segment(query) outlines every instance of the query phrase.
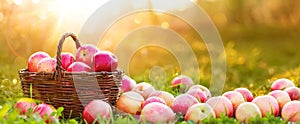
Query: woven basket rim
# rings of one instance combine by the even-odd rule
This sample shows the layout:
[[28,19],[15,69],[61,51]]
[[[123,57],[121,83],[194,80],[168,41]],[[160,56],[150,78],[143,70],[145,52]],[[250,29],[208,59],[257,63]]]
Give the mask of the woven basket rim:
[[[115,70],[117,71],[107,72],[109,71],[92,72],[71,72],[63,71],[64,74],[71,75],[121,75],[125,72],[123,70],[119,69]],[[17,72],[19,72],[19,74],[29,74],[44,75],[52,75],[55,73],[53,72],[29,72],[27,68],[23,68],[25,69],[21,69]]]

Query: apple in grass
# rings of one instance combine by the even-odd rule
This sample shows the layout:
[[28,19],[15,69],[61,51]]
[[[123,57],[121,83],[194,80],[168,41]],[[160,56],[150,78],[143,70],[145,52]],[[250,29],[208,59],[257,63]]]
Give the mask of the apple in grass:
[[161,103],[166,105],[166,102],[162,99],[156,96],[152,96],[154,97],[150,97],[145,100],[146,101],[142,103],[142,109],[147,105],[151,103],[156,102]]
[[36,105],[36,104],[33,99],[29,98],[22,98],[19,100],[18,101],[14,106],[14,108],[17,108],[20,112],[20,114],[24,114],[30,110],[28,109],[32,109],[33,111],[33,109]]
[[196,89],[200,89],[201,90],[206,94],[207,98],[210,98],[211,96],[211,94],[208,88],[202,85],[194,85],[190,87],[189,90]]
[[290,97],[287,92],[280,90],[275,90],[271,92],[267,95],[269,95],[275,98],[277,101],[279,105],[280,111],[282,108],[286,103],[291,101]]
[[156,96],[163,99],[166,103],[166,105],[170,107],[172,103],[175,98],[174,97],[171,93],[164,91],[156,91],[152,92],[149,96],[150,97]]
[[295,84],[290,80],[285,78],[281,78],[277,80],[272,83],[271,87],[271,91],[278,90],[284,90],[286,88],[291,87],[295,87]]
[[147,99],[151,93],[155,91],[155,89],[151,84],[144,82],[142,82],[138,84],[131,90],[138,93],[143,96],[144,99]]
[[223,96],[215,96],[217,97],[212,97],[208,99],[206,103],[210,105],[213,108],[217,118],[220,118],[222,113],[225,116],[232,117],[234,112],[234,110],[233,106],[231,102],[227,97]]
[[245,100],[245,101],[250,102],[253,100],[253,95],[251,91],[246,88],[237,88],[233,91],[236,91],[242,94]]
[[266,117],[267,113],[272,114],[270,115],[278,116],[280,112],[279,105],[277,101],[274,97],[267,95],[263,96],[259,96],[255,98],[254,98],[252,102],[256,104],[259,108],[262,114],[262,117]]
[[107,103],[101,100],[93,100],[90,102],[85,106],[83,111],[82,114],[83,119],[86,120],[87,123],[92,123],[97,119],[103,119],[105,120],[110,118],[112,113],[112,109],[110,105]]
[[68,69],[68,68],[75,60],[74,56],[70,53],[68,52],[62,52],[61,54],[61,58],[62,68],[66,70]]
[[136,81],[129,77],[130,76],[124,75],[122,80],[122,84],[120,89],[122,93],[123,92],[127,92],[132,90],[136,85]]
[[182,113],[180,114],[185,115],[188,109],[189,108],[193,105],[199,103],[197,99],[194,97],[188,94],[183,94],[179,95],[176,97],[175,98],[173,101],[171,105],[171,109],[176,113]]
[[43,119],[46,119],[46,122],[54,123],[56,118],[57,119],[59,118],[55,115],[52,115],[53,112],[56,112],[56,110],[53,106],[48,104],[43,103],[38,105],[37,105],[35,109],[33,111],[34,113],[38,113]]
[[262,117],[262,114],[258,106],[255,104],[251,102],[243,102],[245,103],[241,103],[237,108],[235,112],[235,116],[236,120],[240,122],[245,123],[247,124],[251,118]]
[[282,119],[290,122],[299,122],[300,120],[300,101],[291,101],[287,103],[286,103],[283,107],[281,111],[281,115]]
[[31,72],[37,72],[38,70],[37,65],[40,60],[44,58],[50,58],[49,54],[45,52],[36,52],[34,53],[29,57],[28,62],[28,71]]
[[191,120],[198,124],[199,123],[203,122],[201,121],[207,118],[216,118],[216,117],[215,113],[213,109],[209,104],[205,103],[198,103],[193,105],[192,105],[188,110],[185,116],[185,119],[186,121]]
[[189,94],[193,96],[201,103],[205,103],[207,100],[207,96],[206,95],[202,90],[198,89],[190,89],[192,90],[188,90],[187,94]]
[[144,101],[143,95],[142,97],[139,93],[138,93],[131,91],[123,93],[117,101],[116,106],[120,111],[131,114],[135,115],[136,114],[140,114],[141,110],[141,106]]
[[76,57],[76,61],[85,63],[86,64],[90,66],[92,65],[92,60],[94,56],[94,54],[98,52],[99,51],[100,51],[97,47],[91,44],[85,44],[81,46],[77,49],[75,56]]
[[180,92],[181,91],[185,91],[190,88],[193,84],[193,80],[189,77],[184,75],[181,75],[176,77],[172,80],[171,84],[171,88],[178,88]]
[[118,60],[116,56],[112,53],[108,51],[100,51],[96,53],[95,53],[92,59],[93,63],[93,67],[96,72],[104,71],[113,72],[111,71],[116,71],[118,66]]
[[245,102],[244,98],[240,92],[234,91],[228,91],[222,94],[224,95],[221,96],[224,96],[228,98],[231,102],[234,108],[235,111],[239,105],[244,102]]
[[37,64],[37,72],[49,72],[47,73],[51,72],[54,72],[56,68],[56,63],[57,63],[56,59],[52,58],[44,58],[40,60]]
[[141,116],[140,118],[141,122],[149,122],[154,124],[165,123],[171,123],[173,122],[175,118],[175,114],[172,110],[171,108],[164,104],[156,102],[152,102],[154,103],[150,103],[146,106],[145,106],[141,112]]
[[67,72],[90,72],[91,71],[91,67],[90,67],[84,63],[82,62],[74,62],[67,68]]
[[290,97],[291,100],[300,100],[300,88],[296,87],[290,87],[288,88],[287,88],[283,91],[287,92]]

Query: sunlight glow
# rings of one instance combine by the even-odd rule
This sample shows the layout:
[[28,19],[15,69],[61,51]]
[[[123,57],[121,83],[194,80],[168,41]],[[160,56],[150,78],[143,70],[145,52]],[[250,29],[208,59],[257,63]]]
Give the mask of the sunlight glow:
[[49,8],[59,14],[59,18],[58,21],[56,28],[58,30],[62,28],[62,27],[66,29],[67,30],[74,30],[79,31],[79,30],[88,17],[99,7],[101,6],[109,0],[91,0],[87,1],[79,0],[56,0],[53,5]]
[[39,0],[32,0],[32,3],[37,4],[41,1]]
[[17,5],[21,5],[23,2],[23,0],[13,0],[13,2]]

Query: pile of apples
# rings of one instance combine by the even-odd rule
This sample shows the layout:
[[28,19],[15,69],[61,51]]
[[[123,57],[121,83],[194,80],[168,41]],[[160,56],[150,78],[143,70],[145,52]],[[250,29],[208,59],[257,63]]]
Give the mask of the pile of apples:
[[[123,79],[121,90],[123,92],[116,104],[116,108],[120,111],[136,116],[141,122],[160,123],[170,123],[174,122],[176,114],[182,114],[186,121],[191,120],[197,123],[201,123],[201,121],[207,118],[220,118],[222,114],[223,116],[233,117],[238,121],[244,123],[248,123],[250,118],[259,117],[264,117],[268,114],[276,116],[280,116],[283,120],[291,122],[296,122],[300,121],[300,89],[290,80],[282,78],[275,81],[271,87],[271,92],[267,95],[253,97],[252,93],[247,88],[237,88],[232,91],[228,91],[219,96],[212,96],[209,90],[205,86],[199,85],[194,85],[193,81],[190,77],[181,75],[173,79],[170,87],[179,89],[180,90],[186,90],[186,92],[175,97],[171,93],[164,91],[157,91],[150,83],[142,82],[137,84],[134,80],[127,76],[126,75]],[[84,119],[89,123],[93,123],[97,117],[104,119],[109,119],[112,114],[112,110],[108,103],[106,103],[100,100],[94,100],[86,106],[82,114]]]
[[[68,72],[95,72],[106,71],[110,72],[116,70],[118,66],[118,60],[116,56],[112,53],[108,51],[104,51],[100,50],[95,46],[91,44],[85,44],[78,48],[76,52],[75,57],[70,53],[68,52],[62,52],[61,54],[61,58],[62,68]],[[50,73],[55,71],[57,62],[56,58],[51,58],[48,53],[40,51],[40,52],[33,53],[29,58],[28,61],[28,71],[31,72],[48,72]]]
[[56,112],[56,108],[51,105],[43,103],[37,105],[33,99],[29,98],[22,98],[14,105],[14,109],[15,108],[19,111],[21,115],[25,115],[30,114],[30,112],[35,114],[36,113],[38,114],[49,123],[54,123],[56,118],[56,120],[60,119],[54,114],[52,113]]

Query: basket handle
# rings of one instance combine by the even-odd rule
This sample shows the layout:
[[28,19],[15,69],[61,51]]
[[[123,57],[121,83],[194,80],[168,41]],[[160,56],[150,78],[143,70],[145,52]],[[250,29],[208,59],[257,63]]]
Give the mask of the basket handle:
[[58,47],[57,50],[56,58],[57,62],[56,69],[53,76],[54,76],[54,79],[61,79],[62,73],[62,72],[64,69],[62,67],[61,57],[62,47],[64,42],[66,38],[70,36],[73,40],[75,42],[76,48],[77,50],[81,45],[77,37],[74,33],[70,32],[68,32],[64,34],[59,41]]

